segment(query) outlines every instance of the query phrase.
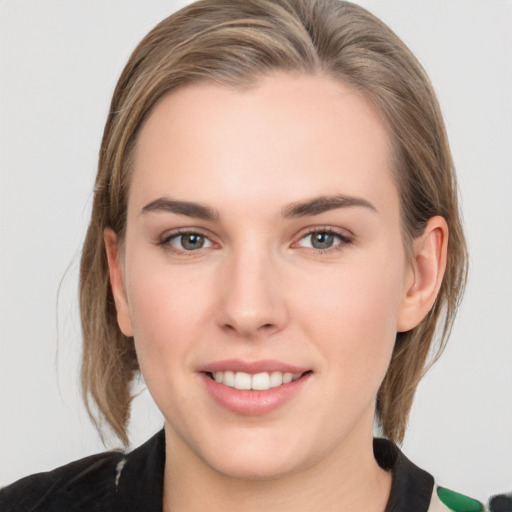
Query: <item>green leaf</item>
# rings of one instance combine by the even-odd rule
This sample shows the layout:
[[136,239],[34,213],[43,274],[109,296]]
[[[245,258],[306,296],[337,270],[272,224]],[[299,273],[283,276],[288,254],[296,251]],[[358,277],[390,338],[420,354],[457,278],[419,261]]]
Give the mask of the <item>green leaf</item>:
[[442,487],[437,487],[437,494],[442,503],[455,512],[483,512],[484,510],[483,504],[474,499]]

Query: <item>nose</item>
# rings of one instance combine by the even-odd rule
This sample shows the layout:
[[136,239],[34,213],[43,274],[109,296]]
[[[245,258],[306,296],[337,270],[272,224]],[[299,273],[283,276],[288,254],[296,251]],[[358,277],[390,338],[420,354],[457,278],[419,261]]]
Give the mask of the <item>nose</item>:
[[252,338],[264,333],[268,335],[281,331],[288,321],[288,313],[286,301],[286,286],[280,277],[279,264],[272,256],[257,248],[247,248],[232,254],[222,273],[220,289],[220,302],[218,312],[218,320],[221,328],[237,334],[245,338]]

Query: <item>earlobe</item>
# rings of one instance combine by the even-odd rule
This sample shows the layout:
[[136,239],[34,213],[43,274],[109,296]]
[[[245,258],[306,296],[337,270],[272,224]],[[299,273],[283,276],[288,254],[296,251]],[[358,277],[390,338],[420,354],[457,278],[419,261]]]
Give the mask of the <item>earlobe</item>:
[[433,306],[442,283],[443,278],[446,267],[448,239],[448,227],[444,217],[436,216],[429,220],[423,233],[413,241],[413,254],[404,289],[397,322],[397,332],[404,332],[414,328],[423,320]]
[[124,335],[129,336],[133,336],[133,332],[131,319],[124,283],[123,274],[120,261],[119,248],[117,237],[112,229],[106,228],[104,231],[104,239],[108,262],[110,283],[116,307],[118,324]]

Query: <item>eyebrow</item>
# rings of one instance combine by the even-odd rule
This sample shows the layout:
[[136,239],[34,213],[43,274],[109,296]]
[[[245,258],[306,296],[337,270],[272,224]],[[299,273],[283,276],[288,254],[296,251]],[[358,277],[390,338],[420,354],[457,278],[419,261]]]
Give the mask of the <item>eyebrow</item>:
[[341,208],[364,207],[377,213],[375,206],[365,199],[361,198],[342,195],[335,195],[333,196],[321,196],[308,200],[293,203],[282,209],[282,217],[287,218],[296,218],[317,215],[335,209]]
[[[284,207],[281,212],[282,218],[297,218],[317,215],[331,210],[340,208],[363,207],[376,212],[378,211],[370,202],[362,198],[347,196],[338,194],[333,196],[322,196],[303,201],[295,202]],[[208,206],[195,202],[175,200],[165,197],[161,197],[149,203],[143,207],[141,213],[158,212],[170,213],[207,220],[219,220],[219,214],[217,210]]]
[[205,220],[215,220],[219,218],[218,212],[214,209],[205,205],[193,202],[175,200],[168,198],[162,197],[151,202],[142,208],[141,213],[158,212],[164,212],[193,217]]

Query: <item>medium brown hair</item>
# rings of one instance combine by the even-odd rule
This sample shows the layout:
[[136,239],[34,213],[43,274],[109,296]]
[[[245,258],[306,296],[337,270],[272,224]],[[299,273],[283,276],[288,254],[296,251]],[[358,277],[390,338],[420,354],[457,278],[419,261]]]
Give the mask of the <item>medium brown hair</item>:
[[[100,423],[91,412],[91,399],[97,406],[99,420],[106,420],[118,437],[126,444],[131,398],[131,382],[138,369],[133,339],[123,336],[117,324],[115,306],[110,286],[103,232],[109,226],[122,242],[126,224],[127,199],[133,150],[141,128],[159,100],[178,87],[191,83],[207,81],[235,87],[246,87],[256,83],[260,77],[279,71],[329,76],[357,88],[371,99],[387,124],[393,144],[394,178],[399,192],[404,243],[409,248],[411,240],[420,235],[429,219],[437,214],[445,218],[449,228],[448,261],[443,282],[435,304],[425,319],[415,329],[398,334],[389,368],[378,393],[377,413],[384,435],[395,441],[402,440],[416,387],[426,370],[429,351],[436,359],[446,342],[462,295],[467,273],[467,254],[458,205],[456,179],[442,116],[428,77],[412,53],[385,24],[361,7],[338,0],[202,0],[188,6],[162,21],[137,46],[122,73],[114,93],[101,145],[91,220],[83,247],[80,275],[80,300],[83,337],[82,386],[85,403],[96,425]],[[430,348],[437,332],[439,339],[434,351]]]

